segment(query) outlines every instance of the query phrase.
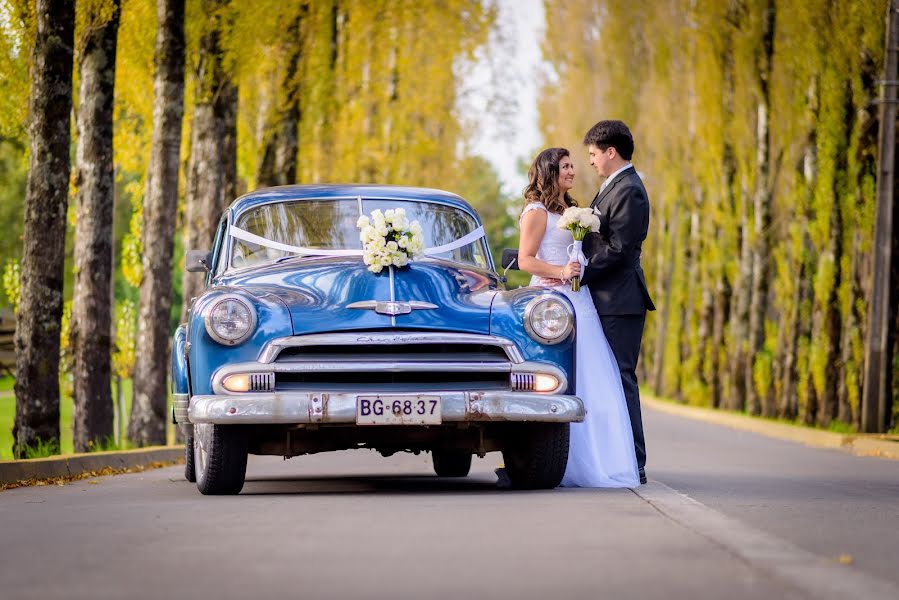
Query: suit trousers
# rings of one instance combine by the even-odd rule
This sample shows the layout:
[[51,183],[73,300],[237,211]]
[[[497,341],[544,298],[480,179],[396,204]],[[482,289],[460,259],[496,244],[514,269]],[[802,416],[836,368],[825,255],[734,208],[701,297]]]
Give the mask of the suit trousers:
[[645,320],[645,312],[640,315],[616,315],[600,316],[602,327],[619,367],[633,434],[637,463],[640,469],[644,468],[646,461],[646,453],[636,369],[640,351]]

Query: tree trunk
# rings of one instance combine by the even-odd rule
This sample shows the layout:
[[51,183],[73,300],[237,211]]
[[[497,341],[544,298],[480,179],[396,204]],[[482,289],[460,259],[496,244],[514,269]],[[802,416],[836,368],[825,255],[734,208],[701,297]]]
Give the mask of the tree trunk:
[[120,12],[120,0],[113,0],[113,12],[108,22],[85,31],[80,56],[80,98],[75,183],[77,190],[76,202],[75,279],[72,320],[73,376],[73,442],[75,452],[86,452],[95,444],[113,439],[113,412],[111,388],[112,277],[114,182],[113,151],[113,110],[117,35]]
[[[722,282],[717,279],[718,271],[718,264],[710,262],[706,254],[701,254],[702,266],[701,298],[700,302],[698,330],[697,334],[698,344],[697,349],[701,361],[698,370],[704,392],[704,403],[711,406],[714,402],[713,391],[716,372],[718,347],[714,345],[712,337],[715,330],[716,307],[715,302],[715,285]],[[713,243],[716,239],[714,226],[706,225],[703,229],[704,247]],[[712,219],[706,219],[706,224],[711,223]]]
[[759,415],[764,408],[766,414],[772,413],[770,398],[772,397],[771,390],[758,390],[754,379],[754,368],[757,355],[762,350],[765,339],[765,319],[769,291],[772,184],[770,119],[770,90],[774,48],[774,37],[776,26],[776,12],[774,0],[767,0],[763,22],[760,56],[757,61],[759,94],[756,141],[756,181],[754,195],[754,228],[752,258],[753,263],[749,313],[748,346],[745,368],[746,398],[750,414]]
[[320,178],[325,180],[334,179],[333,163],[331,159],[335,146],[335,124],[338,118],[338,112],[339,102],[335,100],[338,88],[338,60],[341,50],[340,42],[342,31],[346,28],[347,16],[341,8],[341,0],[333,0],[330,18],[330,51],[325,91],[326,104],[323,112],[324,116],[320,138],[324,160],[319,161],[321,165],[319,173]]
[[663,290],[659,309],[656,319],[657,326],[653,351],[653,391],[657,394],[663,394],[667,392],[664,385],[664,367],[665,343],[670,313],[671,285],[674,268],[674,263],[667,258],[673,257],[676,250],[677,232],[677,220],[680,206],[676,204],[673,209],[674,213],[667,223],[663,215],[659,222],[659,231],[662,235],[657,238],[660,249],[665,247],[664,240],[666,240],[664,234],[667,228],[668,251],[660,250],[658,256],[657,276],[662,278],[661,290]]
[[[701,309],[697,308],[696,294],[702,292],[701,261],[701,237],[700,233],[701,223],[697,206],[702,204],[701,190],[694,189],[692,194],[696,205],[690,209],[689,242],[685,259],[686,295],[682,309],[682,319],[679,370],[679,388],[682,392],[690,390],[693,386],[684,386],[685,383],[702,379],[702,346],[698,332],[702,316]],[[697,398],[684,398],[684,402],[695,403]]]
[[712,373],[710,394],[712,406],[718,408],[722,406],[722,396],[726,379],[724,371],[726,367],[725,336],[725,326],[728,321],[730,313],[732,290],[727,280],[724,265],[718,265],[716,271],[718,275],[715,291],[715,296],[711,343],[711,369]]
[[860,398],[862,377],[858,377],[863,371],[863,365],[857,363],[853,351],[854,346],[862,344],[863,338],[859,333],[863,317],[858,312],[858,299],[860,295],[860,253],[861,235],[856,227],[852,237],[852,245],[850,251],[850,263],[846,283],[849,289],[849,298],[846,303],[848,310],[844,317],[840,337],[840,365],[838,381],[836,419],[847,424],[855,424],[859,415],[857,405],[851,400]]
[[29,113],[30,156],[24,211],[24,242],[21,272],[21,292],[15,339],[16,363],[16,414],[14,430],[14,454],[21,458],[28,447],[40,443],[59,444],[59,360],[63,289],[64,250],[70,169],[69,151],[75,9],[74,3],[66,0],[37,0],[35,44],[32,55]]
[[[229,0],[204,0],[203,5],[206,18],[200,43],[200,52],[188,177],[186,249],[210,249],[218,221],[226,205],[226,194],[233,192],[234,184],[233,165],[237,163],[234,154],[237,144],[229,139],[236,113],[234,109],[237,93],[230,74],[224,66],[223,36],[227,28]],[[204,282],[201,274],[184,272],[183,293],[184,301],[181,320],[186,322],[192,300],[203,292]]]
[[172,259],[178,198],[178,180],[183,110],[185,55],[185,0],[157,0],[158,29],[156,37],[154,95],[154,125],[142,224],[142,265],[143,277],[140,288],[137,344],[133,380],[133,396],[129,433],[132,442],[141,445],[165,444],[167,377],[169,369],[169,346],[172,297]]
[[785,322],[781,330],[783,334],[783,342],[778,346],[781,353],[778,361],[779,371],[777,375],[780,391],[777,406],[776,416],[788,419],[795,419],[798,413],[797,396],[797,370],[796,366],[799,349],[799,342],[802,316],[801,311],[802,304],[807,301],[810,293],[805,260],[803,256],[803,248],[795,248],[797,256],[793,256],[793,264],[797,266],[792,299],[789,308],[789,314],[785,315]]
[[284,66],[284,73],[280,89],[266,128],[263,156],[257,176],[257,184],[262,187],[297,183],[297,172],[298,131],[301,114],[301,62],[304,45],[304,31],[303,22],[308,11],[308,5],[301,3],[285,31]]
[[220,108],[220,116],[223,140],[223,197],[220,212],[232,202],[237,196],[246,191],[241,189],[237,174],[237,124],[239,104],[239,96],[238,87],[229,81],[222,87],[222,96]]
[[752,257],[749,236],[749,197],[744,184],[740,207],[740,220],[739,225],[740,253],[736,278],[733,290],[734,302],[734,310],[731,314],[730,333],[732,344],[732,352],[730,366],[730,383],[726,407],[733,410],[744,410],[745,404],[747,362],[749,362],[747,339],[752,277]]
[[749,412],[755,415],[762,413],[764,399],[766,412],[770,412],[769,404],[770,390],[757,390],[754,378],[754,365],[757,354],[762,350],[765,339],[765,317],[769,290],[770,256],[771,194],[768,180],[770,169],[769,158],[768,107],[762,103],[759,107],[759,170],[757,176],[758,181],[754,204],[754,242],[752,256],[753,263],[749,315],[749,326],[747,334],[748,348],[745,367],[746,398]]
[[818,411],[816,416],[818,425],[828,427],[830,423],[837,415],[837,394],[838,376],[840,371],[839,360],[840,336],[841,331],[837,295],[840,285],[840,264],[842,256],[842,221],[839,201],[835,196],[831,218],[830,237],[828,248],[823,259],[833,261],[834,281],[825,298],[817,298],[814,313],[812,343],[825,344],[826,355],[823,387],[816,389]]

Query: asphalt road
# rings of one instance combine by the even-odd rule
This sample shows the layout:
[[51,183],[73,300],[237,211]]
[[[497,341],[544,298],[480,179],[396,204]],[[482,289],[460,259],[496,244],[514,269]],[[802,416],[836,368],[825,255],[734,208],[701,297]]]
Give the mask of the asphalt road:
[[203,497],[172,468],[46,487],[22,488],[0,492],[0,595],[1,599],[206,597],[213,598],[579,598],[899,598],[899,461],[855,457],[838,451],[814,449],[647,410],[650,483],[636,490],[567,490],[516,492],[495,489],[492,471],[501,458],[496,454],[475,462],[472,476],[459,480],[434,478],[428,456],[396,456],[386,459],[366,450],[290,459],[251,458],[247,484],[239,497]]

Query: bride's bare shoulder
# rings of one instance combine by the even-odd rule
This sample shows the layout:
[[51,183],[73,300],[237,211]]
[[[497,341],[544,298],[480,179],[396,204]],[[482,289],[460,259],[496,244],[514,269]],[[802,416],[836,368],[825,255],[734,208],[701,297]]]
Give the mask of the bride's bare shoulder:
[[532,202],[527,204],[526,204],[520,216],[519,220],[524,220],[527,216],[527,220],[536,220],[541,221],[545,220],[548,213],[547,209],[541,202]]

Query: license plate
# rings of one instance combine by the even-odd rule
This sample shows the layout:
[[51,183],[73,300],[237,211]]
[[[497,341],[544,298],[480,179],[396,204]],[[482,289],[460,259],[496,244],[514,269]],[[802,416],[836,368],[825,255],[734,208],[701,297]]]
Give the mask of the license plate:
[[357,425],[428,425],[441,423],[441,406],[440,397],[423,395],[407,396],[375,395],[371,396],[357,396],[356,421]]

